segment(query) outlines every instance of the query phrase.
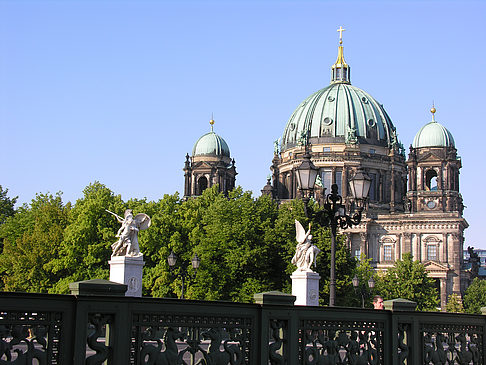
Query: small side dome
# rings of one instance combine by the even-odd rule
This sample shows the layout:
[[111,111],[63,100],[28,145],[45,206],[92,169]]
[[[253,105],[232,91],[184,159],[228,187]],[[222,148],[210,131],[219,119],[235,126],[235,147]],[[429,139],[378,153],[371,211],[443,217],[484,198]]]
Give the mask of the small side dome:
[[413,148],[430,147],[455,147],[455,143],[452,135],[448,129],[443,126],[439,123],[435,121],[435,108],[432,108],[431,111],[433,115],[433,120],[421,128],[414,138],[412,145]]
[[210,155],[213,156],[223,156],[230,157],[230,151],[228,146],[225,140],[214,132],[213,129],[214,120],[210,120],[211,127],[211,131],[205,134],[198,139],[195,144],[192,151],[192,156]]

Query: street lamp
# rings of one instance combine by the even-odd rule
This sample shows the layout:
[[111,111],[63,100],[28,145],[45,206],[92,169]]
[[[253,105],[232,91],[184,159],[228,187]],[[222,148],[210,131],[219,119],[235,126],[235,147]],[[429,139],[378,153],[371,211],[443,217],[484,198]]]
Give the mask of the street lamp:
[[329,224],[331,229],[331,262],[329,292],[329,306],[335,306],[335,290],[336,286],[335,269],[335,240],[338,225],[342,230],[357,224],[361,223],[362,214],[371,184],[371,179],[359,169],[354,177],[349,181],[350,189],[357,204],[356,212],[350,217],[346,212],[345,205],[342,204],[342,198],[338,193],[338,187],[336,183],[331,186],[331,193],[327,195],[325,200],[324,209],[317,213],[320,221]]
[[372,291],[375,285],[375,282],[372,275],[368,281],[368,286],[369,290],[367,290],[365,286],[359,286],[359,280],[356,274],[355,275],[352,280],[353,286],[356,294],[357,292],[358,294],[358,288],[362,299],[362,308],[366,307],[365,306],[365,299],[368,298]]
[[[358,225],[361,221],[361,216],[369,191],[371,184],[371,179],[359,168],[355,175],[349,182],[351,192],[357,204],[357,209],[352,217],[346,214],[345,206],[342,203],[342,198],[338,193],[338,187],[335,183],[331,187],[331,193],[327,195],[323,209],[316,214],[320,222],[324,222],[329,224],[331,229],[331,259],[330,282],[330,291],[329,306],[335,306],[335,289],[336,285],[335,274],[335,239],[337,228],[345,229],[354,225]],[[316,179],[319,170],[312,162],[309,150],[310,128],[301,135],[305,146],[305,152],[303,156],[303,161],[295,170],[297,179],[298,187],[302,194],[302,199],[304,203],[306,218],[308,214],[307,209],[308,203],[313,192]]]
[[305,207],[305,213],[307,217],[307,206],[313,191],[318,172],[318,168],[311,162],[311,156],[306,145],[306,150],[303,158],[303,162],[296,168],[296,172],[298,187],[302,194],[302,199],[304,203]]
[[[181,265],[181,270],[180,275],[182,282],[181,299],[184,299],[184,293],[186,276],[188,275],[187,268],[187,262],[182,262]],[[172,272],[175,268],[175,266],[178,258],[172,250],[171,252],[167,259],[169,266],[169,268]],[[201,259],[199,258],[196,253],[193,258],[191,260],[191,265],[194,270],[194,273],[192,277],[195,277],[198,268],[199,268]]]

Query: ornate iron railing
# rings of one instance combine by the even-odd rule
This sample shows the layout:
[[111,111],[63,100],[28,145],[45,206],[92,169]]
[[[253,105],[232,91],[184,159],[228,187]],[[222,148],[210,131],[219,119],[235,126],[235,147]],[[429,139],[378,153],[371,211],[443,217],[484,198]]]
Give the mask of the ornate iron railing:
[[253,304],[107,296],[86,296],[0,293],[0,365],[7,364],[111,364],[115,365],[134,364],[266,365],[370,364],[485,364],[485,335],[486,317],[478,315],[435,313],[393,310],[378,311],[365,309],[292,306],[286,296],[275,297],[270,301],[261,300],[261,304]]

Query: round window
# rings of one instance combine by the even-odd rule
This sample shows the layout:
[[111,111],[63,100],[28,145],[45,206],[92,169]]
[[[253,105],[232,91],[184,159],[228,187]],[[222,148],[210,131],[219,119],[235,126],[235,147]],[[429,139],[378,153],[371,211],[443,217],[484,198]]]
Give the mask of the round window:
[[332,96],[328,96],[328,98],[327,98],[329,102],[332,102],[336,99]]
[[427,206],[429,209],[433,209],[437,206],[436,205],[435,201],[431,201],[427,202]]
[[369,118],[367,122],[368,126],[373,127],[376,125],[375,121],[373,120],[375,119]]
[[292,132],[295,128],[295,123],[291,123],[290,126],[290,130],[292,130]]
[[332,118],[326,117],[325,117],[323,121],[325,125],[331,125],[333,122]]

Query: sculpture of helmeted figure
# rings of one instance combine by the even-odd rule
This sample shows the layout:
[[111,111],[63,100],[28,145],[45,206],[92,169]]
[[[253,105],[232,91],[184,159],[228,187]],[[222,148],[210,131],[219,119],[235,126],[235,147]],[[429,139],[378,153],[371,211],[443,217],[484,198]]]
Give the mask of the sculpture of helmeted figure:
[[321,250],[312,244],[312,236],[310,232],[311,225],[309,223],[309,229],[306,233],[305,230],[299,221],[295,220],[296,232],[296,238],[297,242],[295,254],[292,259],[292,264],[296,265],[299,271],[313,272],[310,268],[313,262],[315,267],[316,256]]
[[147,214],[141,213],[137,214],[134,218],[132,209],[127,209],[124,214],[124,218],[121,217],[111,212],[122,225],[115,236],[119,239],[110,246],[113,248],[112,256],[125,256],[136,257],[141,256],[138,240],[138,232],[147,229],[151,223],[151,219]]

